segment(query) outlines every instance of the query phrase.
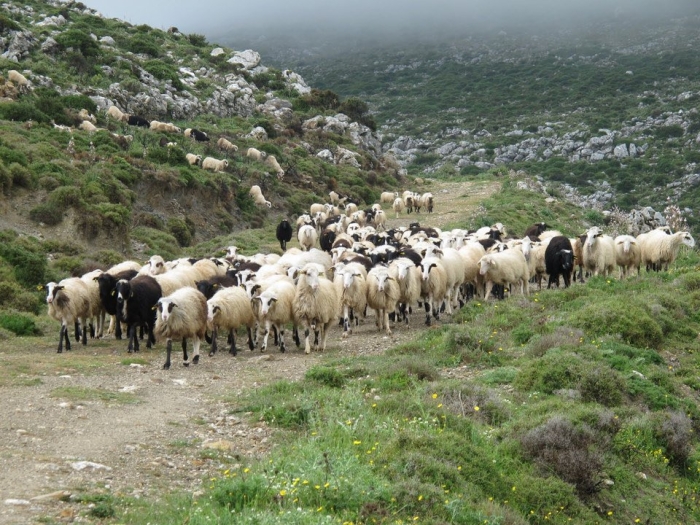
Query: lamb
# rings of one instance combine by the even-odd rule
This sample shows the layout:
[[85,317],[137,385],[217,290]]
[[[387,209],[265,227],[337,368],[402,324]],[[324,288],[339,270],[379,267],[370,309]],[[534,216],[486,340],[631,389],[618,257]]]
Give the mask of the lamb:
[[286,350],[284,338],[285,325],[295,322],[293,305],[296,292],[296,287],[291,281],[279,280],[270,285],[257,296],[252,298],[251,302],[255,303],[259,302],[256,309],[259,326],[263,327],[264,333],[261,349],[262,352],[266,352],[269,333],[271,328],[275,329],[279,337],[280,350],[283,354]]
[[261,206],[266,206],[271,209],[272,205],[270,201],[266,200],[262,193],[260,186],[254,185],[249,189],[249,194],[253,199],[256,205]]
[[339,302],[336,289],[333,283],[320,275],[317,267],[312,264],[307,264],[299,273],[293,304],[293,309],[298,320],[305,328],[305,353],[310,354],[311,346],[309,338],[311,328],[314,332],[314,350],[319,350],[319,334],[320,336],[320,350],[325,352],[327,333],[332,324],[338,318]]
[[127,324],[127,335],[129,339],[128,352],[139,351],[139,343],[136,334],[136,328],[145,327],[148,333],[147,348],[151,348],[155,340],[153,336],[153,329],[155,325],[155,309],[158,301],[162,296],[161,288],[155,278],[147,275],[138,275],[130,280],[122,279],[117,282],[115,290],[117,298],[117,307],[120,311],[122,321]]
[[641,253],[642,263],[649,268],[653,268],[658,272],[663,265],[665,271],[675,261],[678,255],[681,245],[687,246],[691,248],[695,247],[695,242],[690,233],[684,231],[680,231],[670,235],[661,230],[653,230],[646,235],[641,245]]
[[208,142],[211,140],[206,133],[195,128],[187,128],[184,133],[185,137],[192,138],[198,142]]
[[133,126],[141,127],[150,128],[150,121],[140,116],[136,115],[128,115],[127,120],[127,124]]
[[154,131],[176,133],[181,133],[181,128],[178,127],[171,123],[167,123],[154,120],[149,123],[149,128]]
[[422,259],[421,264],[422,281],[421,282],[421,297],[425,305],[426,317],[426,325],[430,327],[431,321],[431,311],[434,318],[439,320],[439,307],[443,301],[447,292],[447,273],[441,260],[433,255]]
[[94,124],[98,123],[94,115],[90,114],[88,110],[83,108],[78,113],[78,118],[81,120],[86,120]]
[[270,155],[265,159],[265,163],[276,173],[278,179],[282,179],[285,173],[278,162],[274,155]]
[[641,260],[641,249],[635,237],[628,235],[621,235],[614,238],[615,250],[615,261],[620,270],[620,280],[628,276],[631,269],[636,268],[638,276],[640,274]]
[[206,170],[210,170],[216,172],[224,172],[229,164],[227,159],[219,160],[212,157],[206,157],[201,163],[202,168]]
[[527,263],[523,254],[520,250],[506,250],[502,252],[492,253],[488,253],[481,258],[479,262],[480,266],[480,273],[486,281],[485,299],[488,299],[494,284],[498,284],[511,287],[520,284],[521,292],[524,296],[529,294],[527,282],[530,274]]
[[253,331],[256,321],[250,299],[244,289],[239,287],[229,287],[221,290],[209,299],[206,307],[208,328],[212,330],[212,343],[210,357],[217,352],[217,331],[227,329],[231,332],[231,345],[229,351],[231,355],[238,355],[235,340],[235,330],[244,325],[247,329],[249,350],[254,350]]
[[267,157],[267,153],[259,150],[255,148],[249,148],[246,152],[246,157],[250,158],[257,161],[261,161],[265,159]]
[[172,339],[182,339],[183,361],[183,366],[189,366],[189,359],[186,344],[188,338],[193,339],[193,354],[192,363],[199,364],[199,351],[201,342],[204,338],[207,325],[207,302],[202,293],[193,288],[183,288],[170,295],[159,298],[157,305],[157,317],[155,327],[155,331],[158,336],[166,338],[166,360],[163,366],[165,370],[170,369],[171,363]]
[[574,257],[573,248],[569,239],[563,236],[552,237],[545,250],[545,263],[547,275],[549,273],[548,289],[555,283],[558,288],[559,284],[559,277],[563,275],[564,281],[564,287],[569,288],[571,281],[571,276],[574,266]]
[[109,133],[115,143],[120,147],[125,150],[129,149],[130,146],[133,141],[133,135],[122,135],[115,133]]
[[196,155],[192,153],[187,153],[185,156],[189,164],[194,166],[203,164],[202,163],[202,156],[200,155]]
[[278,225],[276,229],[276,239],[280,242],[280,246],[283,252],[286,251],[286,243],[290,241],[293,234],[293,230],[290,223],[287,219],[283,219]]
[[220,150],[225,152],[234,153],[238,151],[238,146],[234,144],[224,137],[220,137],[217,142],[217,145]]
[[68,333],[68,325],[74,325],[76,340],[79,340],[80,329],[78,325],[83,324],[82,337],[82,344],[87,345],[87,337],[84,328],[85,321],[90,312],[90,296],[87,284],[79,278],[67,278],[58,283],[52,282],[47,283],[44,288],[47,293],[46,298],[49,316],[61,322],[61,328],[59,334],[59,341],[57,353],[63,353],[63,342],[65,338],[66,350],[70,350],[70,339]]
[[419,300],[421,296],[421,272],[419,267],[411,260],[405,257],[401,257],[392,261],[389,267],[390,274],[395,280],[399,287],[398,312],[400,321],[402,318],[407,326],[409,323],[408,312]]
[[397,197],[399,196],[398,192],[382,192],[380,196],[380,203],[385,203],[392,204]]
[[120,122],[129,122],[129,116],[122,112],[118,107],[114,106],[110,106],[107,111],[107,115],[112,118]]
[[8,70],[8,79],[17,89],[21,93],[26,93],[30,88],[30,83],[26,77],[21,73],[16,70]]
[[397,220],[399,217],[400,212],[403,211],[404,207],[404,202],[402,198],[398,197],[393,201],[392,208],[396,215]]
[[366,279],[367,271],[361,264],[349,262],[335,272],[334,281],[340,301],[342,310],[341,318],[343,325],[343,338],[345,339],[352,331],[350,321],[353,317],[357,326],[359,323],[359,318],[364,315],[367,304],[367,283]]
[[605,276],[609,275],[614,271],[615,263],[615,248],[614,241],[611,237],[604,235],[599,227],[592,227],[587,232],[586,242],[583,247],[583,258],[584,268],[592,273],[596,276],[601,274]]
[[316,230],[313,226],[307,225],[303,225],[298,231],[297,236],[300,246],[303,251],[308,251],[315,246],[317,241],[318,235]]

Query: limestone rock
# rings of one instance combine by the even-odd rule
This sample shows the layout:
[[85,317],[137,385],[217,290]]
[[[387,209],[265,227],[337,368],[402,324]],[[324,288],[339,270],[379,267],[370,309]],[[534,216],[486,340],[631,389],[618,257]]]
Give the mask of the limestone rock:
[[235,52],[231,58],[227,60],[228,63],[233,64],[237,64],[241,65],[245,69],[250,70],[256,67],[260,62],[261,57],[258,53],[252,50],[243,50],[245,51]]

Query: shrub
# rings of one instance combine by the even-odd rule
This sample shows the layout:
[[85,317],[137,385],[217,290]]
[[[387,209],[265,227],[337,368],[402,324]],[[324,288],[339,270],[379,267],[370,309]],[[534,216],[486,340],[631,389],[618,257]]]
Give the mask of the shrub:
[[167,229],[175,238],[180,246],[183,247],[190,246],[193,238],[193,234],[185,220],[178,218],[170,218],[167,222]]
[[616,406],[620,404],[626,387],[624,380],[613,370],[604,366],[597,366],[593,368],[585,370],[582,376],[579,387],[583,401],[594,401],[606,406]]
[[521,440],[525,454],[547,471],[552,471],[563,480],[573,484],[580,496],[589,496],[598,491],[598,483],[597,479],[603,463],[601,455],[594,449],[595,439],[595,434],[587,425],[575,426],[567,419],[556,415],[544,424],[529,431]]
[[188,39],[191,44],[196,47],[205,47],[208,43],[206,38],[204,35],[192,33],[188,35]]
[[676,125],[663,126],[658,128],[654,131],[654,135],[659,139],[667,139],[677,137],[682,137],[684,133],[682,126],[676,124]]
[[52,226],[59,224],[63,219],[63,210],[58,206],[50,202],[39,205],[30,210],[29,215],[30,219],[38,223],[43,223],[47,225]]
[[0,327],[10,331],[19,336],[28,336],[37,334],[37,329],[33,319],[25,315],[9,312],[11,313],[0,313]]
[[140,33],[128,40],[127,49],[133,53],[140,54],[146,54],[154,57],[158,57],[160,53],[160,47],[154,38],[146,34]]
[[0,256],[13,265],[13,269],[16,279],[22,284],[29,287],[33,287],[40,283],[44,282],[47,265],[45,257],[41,256],[13,243],[0,242]]
[[11,121],[24,122],[32,120],[32,121],[40,123],[47,123],[51,121],[50,117],[41,111],[30,101],[20,100],[20,101],[4,103],[0,103],[0,118]]
[[552,352],[535,361],[530,361],[515,378],[514,386],[524,391],[537,391],[550,394],[559,389],[576,388],[581,378],[581,371],[584,365],[579,357],[569,352]]
[[682,411],[665,411],[658,419],[655,426],[655,433],[657,437],[664,445],[668,454],[675,465],[682,467],[686,465],[692,451],[693,439],[693,427],[692,422]]
[[16,163],[12,163],[9,167],[9,171],[12,177],[12,182],[13,186],[29,189],[33,188],[35,184],[33,174],[24,166],[20,164]]
[[143,66],[144,69],[156,78],[160,80],[171,80],[173,87],[181,91],[184,87],[177,73],[173,67],[160,60],[148,60]]
[[89,34],[77,29],[69,29],[56,35],[56,41],[63,51],[69,50],[71,48],[75,51],[79,51],[83,57],[96,57],[100,55],[100,49],[99,45]]

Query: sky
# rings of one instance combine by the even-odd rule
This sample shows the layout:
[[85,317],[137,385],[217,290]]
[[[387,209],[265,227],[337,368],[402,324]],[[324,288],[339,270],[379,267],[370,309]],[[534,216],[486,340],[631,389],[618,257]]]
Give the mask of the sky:
[[227,30],[234,31],[238,28],[265,27],[280,27],[292,30],[304,24],[334,26],[348,30],[359,29],[407,29],[429,25],[452,25],[509,24],[515,22],[559,23],[565,21],[576,23],[589,17],[624,18],[639,14],[650,16],[674,14],[682,14],[683,10],[693,10],[697,13],[700,7],[699,0],[83,0],[84,4],[111,18],[119,18],[133,24],[146,24],[163,30],[175,25],[181,32],[217,35]]

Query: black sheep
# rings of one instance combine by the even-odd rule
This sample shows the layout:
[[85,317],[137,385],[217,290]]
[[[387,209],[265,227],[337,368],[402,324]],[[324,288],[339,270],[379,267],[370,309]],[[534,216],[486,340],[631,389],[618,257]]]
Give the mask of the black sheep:
[[209,279],[194,282],[196,287],[208,300],[217,292],[221,289],[238,285],[237,279],[228,275],[224,275],[222,276],[215,276]]
[[121,339],[122,332],[121,331],[122,314],[118,307],[117,301],[116,288],[117,282],[123,279],[128,281],[134,278],[139,273],[135,270],[129,270],[113,275],[105,272],[94,278],[97,282],[101,301],[106,312],[116,318],[115,335],[116,339]]
[[573,249],[570,240],[564,236],[556,236],[551,239],[545,251],[545,261],[546,271],[549,275],[548,289],[554,284],[559,287],[559,275],[564,277],[564,286],[569,288],[571,280],[571,276],[574,266],[574,260]]
[[200,142],[206,142],[210,141],[208,135],[204,132],[194,128],[192,128],[191,131],[190,135],[195,141]]
[[322,250],[326,252],[330,252],[333,247],[333,244],[336,238],[336,232],[331,229],[325,229],[321,234],[319,241],[320,246]]
[[144,118],[136,115],[129,115],[128,118],[128,122],[127,120],[128,125],[143,127],[149,128],[150,126],[150,122]]
[[136,327],[145,327],[148,333],[147,348],[151,348],[155,340],[153,334],[156,318],[156,306],[162,295],[162,291],[158,282],[152,276],[142,275],[134,278],[130,281],[124,280],[118,281],[116,286],[117,304],[122,313],[122,320],[127,324],[129,341],[128,352],[139,351],[139,345],[136,331]]
[[538,237],[546,230],[551,227],[544,222],[540,222],[532,225],[533,226],[528,227],[524,235],[524,236],[529,237]]
[[287,219],[283,219],[278,225],[276,231],[276,239],[280,242],[280,246],[283,251],[286,251],[286,243],[290,241],[293,234],[293,230],[290,223]]

